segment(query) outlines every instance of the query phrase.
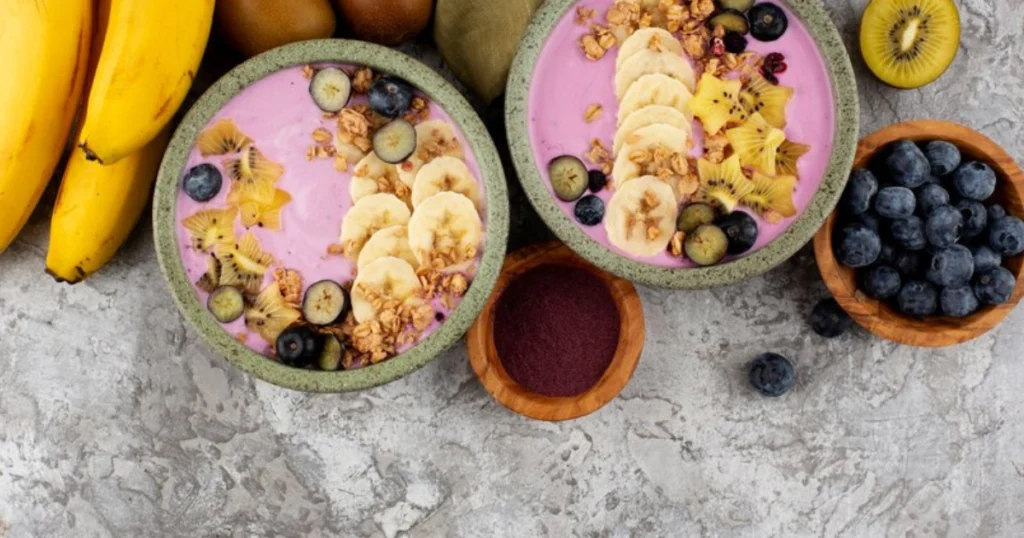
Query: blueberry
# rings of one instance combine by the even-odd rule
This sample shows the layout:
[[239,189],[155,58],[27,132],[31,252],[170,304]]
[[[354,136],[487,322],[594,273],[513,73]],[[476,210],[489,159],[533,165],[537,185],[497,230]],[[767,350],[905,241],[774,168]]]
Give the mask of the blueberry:
[[607,176],[600,170],[590,170],[588,174],[588,188],[593,193],[598,193],[606,187],[607,183]]
[[746,51],[748,44],[747,39],[741,34],[731,31],[726,33],[725,37],[723,39],[726,51],[733,54],[741,54]]
[[914,188],[921,186],[931,173],[931,167],[925,155],[915,143],[905,140],[894,143],[886,160],[886,165],[890,176],[894,182],[903,187]]
[[372,110],[386,117],[393,118],[400,116],[406,113],[410,107],[414,96],[413,88],[406,81],[391,75],[385,75],[374,82],[371,86],[368,93],[369,105]]
[[979,274],[993,268],[1000,267],[1002,263],[1001,256],[988,247],[983,245],[973,247],[972,252],[974,260],[975,273]]
[[997,179],[994,171],[985,163],[974,161],[963,164],[954,171],[952,178],[952,183],[956,191],[964,198],[982,201],[987,199],[994,193]]
[[916,203],[918,213],[922,216],[927,216],[930,211],[939,206],[946,205],[950,203],[950,197],[948,191],[939,184],[931,183],[927,183],[916,190]]
[[963,219],[963,230],[962,234],[964,238],[973,238],[978,236],[984,232],[987,226],[988,217],[986,208],[978,201],[963,199],[956,204],[956,209],[960,211]]
[[923,250],[927,245],[924,229],[924,224],[922,220],[916,216],[912,216],[907,218],[894,220],[891,224],[890,231],[893,239],[899,247],[905,250]]
[[603,220],[605,212],[605,205],[602,199],[594,195],[587,195],[579,200],[576,204],[574,210],[574,214],[577,220],[582,224],[586,226],[594,226],[598,224]]
[[850,222],[853,223],[860,223],[876,232],[881,232],[881,225],[879,217],[874,213],[870,211],[867,211],[853,218]]
[[985,304],[998,305],[1006,303],[1011,297],[1015,288],[1015,279],[1012,273],[1004,267],[998,267],[981,273],[976,279],[973,286],[974,292],[978,299]]
[[954,245],[960,239],[963,229],[963,217],[960,212],[951,206],[945,205],[933,209],[929,214],[925,222],[925,234],[930,245],[940,248],[945,248]]
[[952,288],[944,288],[940,293],[939,301],[940,305],[940,311],[945,315],[957,318],[963,318],[975,312],[979,308],[980,304],[978,300],[970,286],[964,286]]
[[870,268],[865,271],[861,277],[861,287],[867,295],[876,299],[887,299],[896,295],[901,288],[902,282],[899,272],[891,267],[882,265],[878,265]]
[[959,165],[961,161],[961,154],[958,148],[953,144],[945,141],[937,140],[926,143],[924,146],[924,152],[930,164],[931,172],[934,176],[944,176],[954,171]]
[[773,397],[781,396],[791,389],[795,381],[796,375],[795,370],[791,363],[784,357],[775,353],[763,353],[755,358],[749,365],[749,380],[754,389],[764,396]]
[[997,220],[990,225],[988,239],[989,246],[997,253],[1004,257],[1014,256],[1024,251],[1024,223],[1019,218],[1012,216],[1007,216]]
[[883,241],[882,244],[879,256],[876,260],[875,264],[880,265],[890,265],[894,263],[898,254],[897,248],[887,242]]
[[916,200],[913,191],[908,188],[898,186],[894,187],[886,187],[879,190],[874,202],[874,206],[878,215],[885,218],[893,219],[910,217],[914,213],[916,206]]
[[923,257],[921,252],[907,252],[902,252],[897,255],[893,265],[900,273],[904,280],[916,279],[923,276]]
[[861,224],[851,224],[842,228],[837,235],[836,240],[835,253],[839,262],[846,266],[856,268],[868,266],[875,262],[881,252],[881,241],[878,233]]
[[765,2],[755,5],[747,12],[747,16],[750,22],[750,30],[751,34],[756,40],[769,42],[777,40],[785,33],[788,27],[788,18],[781,8],[773,4]]
[[993,223],[998,220],[1007,215],[1005,208],[999,204],[995,204],[988,206],[987,210],[988,216],[988,220],[989,224]]
[[316,333],[308,327],[304,326],[286,328],[276,339],[275,346],[277,357],[286,365],[300,368],[308,366],[318,359],[323,347],[324,339],[322,335]]
[[853,170],[841,199],[840,205],[841,209],[845,214],[853,216],[862,214],[870,209],[872,200],[877,193],[879,187],[877,179],[870,170],[863,169]]
[[828,338],[833,338],[839,336],[848,330],[852,323],[852,319],[840,306],[834,298],[830,298],[819,301],[810,314],[810,324],[813,331],[819,335]]
[[909,281],[900,290],[897,296],[897,305],[902,312],[907,315],[920,318],[934,314],[938,308],[938,292],[934,286],[928,282],[918,281]]
[[730,254],[741,254],[751,249],[756,242],[759,234],[758,226],[755,220],[747,213],[740,211],[734,211],[718,219],[715,223],[727,236],[729,243],[727,251]]
[[926,279],[937,286],[948,287],[960,287],[968,284],[974,273],[974,259],[970,250],[961,245],[954,245],[948,248],[939,250],[932,255],[926,273]]
[[182,188],[186,195],[198,202],[205,202],[214,198],[221,191],[223,180],[222,175],[218,169],[213,165],[204,163],[191,168],[186,174],[183,179]]

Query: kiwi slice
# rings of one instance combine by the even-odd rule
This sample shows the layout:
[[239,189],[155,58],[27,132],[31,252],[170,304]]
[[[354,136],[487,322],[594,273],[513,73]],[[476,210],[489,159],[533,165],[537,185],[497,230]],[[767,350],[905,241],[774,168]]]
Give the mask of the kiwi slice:
[[311,285],[307,290],[303,299],[302,312],[307,322],[316,325],[323,326],[333,324],[346,313],[350,305],[349,297],[346,291],[336,282],[329,280],[322,280]]
[[716,264],[722,260],[726,254],[729,246],[728,237],[722,229],[712,224],[704,224],[686,237],[684,244],[685,253],[689,259],[701,266],[708,266]]
[[549,163],[548,170],[551,183],[556,196],[561,200],[567,202],[575,201],[583,195],[589,184],[589,172],[581,160],[571,155],[563,155],[554,159]]
[[398,164],[403,162],[413,154],[417,145],[417,133],[411,123],[403,119],[396,119],[381,127],[374,135],[372,141],[373,152],[383,161],[390,164]]
[[233,322],[243,315],[244,307],[244,299],[242,293],[237,288],[229,286],[219,286],[208,296],[207,308],[218,322],[225,323]]
[[318,361],[318,365],[321,370],[328,371],[335,371],[340,368],[345,349],[344,345],[333,335],[326,335],[321,353]]
[[736,33],[742,35],[748,34],[750,29],[747,18],[739,11],[731,9],[724,9],[710,18],[707,23],[709,27],[713,28],[717,26],[721,26],[727,31]]
[[685,206],[677,218],[677,230],[688,234],[692,232],[702,225],[713,223],[717,215],[715,209],[708,204],[700,203],[695,203]]
[[865,11],[860,26],[860,46],[865,61],[873,73],[883,82],[893,87],[907,89],[919,88],[932,82],[944,73],[953,62],[959,46],[961,29],[958,11],[952,0],[887,0],[870,2]]
[[315,103],[321,110],[331,113],[339,112],[346,106],[351,96],[352,91],[351,80],[345,72],[337,68],[330,67],[319,70],[312,78],[310,84],[309,91]]
[[742,13],[750,9],[754,4],[756,0],[719,0],[718,4],[720,8],[734,10]]

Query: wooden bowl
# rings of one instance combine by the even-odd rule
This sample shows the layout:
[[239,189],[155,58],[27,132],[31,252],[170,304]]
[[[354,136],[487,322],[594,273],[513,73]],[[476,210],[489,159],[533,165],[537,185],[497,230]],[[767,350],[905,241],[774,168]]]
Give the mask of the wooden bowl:
[[[857,289],[856,270],[841,265],[835,258],[832,248],[833,228],[838,220],[835,210],[815,236],[814,246],[817,263],[823,279],[834,297],[859,325],[880,337],[903,344],[924,347],[940,347],[954,345],[972,340],[998,325],[1017,304],[1024,293],[1023,260],[1021,255],[1003,261],[1004,265],[1016,276],[1017,285],[1011,300],[1002,305],[985,307],[967,318],[959,319],[938,316],[921,319],[910,318],[898,312],[885,303],[869,297]],[[881,148],[895,141],[906,139],[915,141],[934,140],[946,140],[958,146],[966,159],[987,162],[995,171],[999,179],[995,193],[990,200],[1001,203],[1011,215],[1024,216],[1024,174],[1011,157],[993,141],[980,133],[961,125],[939,121],[912,121],[889,126],[861,140],[859,144],[854,167],[859,168],[866,167]]]
[[[628,281],[600,270],[582,259],[560,242],[552,242],[521,249],[507,256],[493,292],[467,336],[467,350],[472,367],[483,386],[499,403],[521,415],[540,420],[559,421],[581,417],[597,410],[616,397],[629,381],[639,361],[645,338],[645,324],[642,306],[634,286]],[[494,343],[493,330],[495,306],[504,291],[515,278],[531,269],[544,264],[556,264],[582,268],[597,276],[607,285],[620,314],[620,337],[613,359],[604,374],[594,386],[579,395],[568,397],[553,397],[533,393],[521,386],[508,375],[499,357]]]

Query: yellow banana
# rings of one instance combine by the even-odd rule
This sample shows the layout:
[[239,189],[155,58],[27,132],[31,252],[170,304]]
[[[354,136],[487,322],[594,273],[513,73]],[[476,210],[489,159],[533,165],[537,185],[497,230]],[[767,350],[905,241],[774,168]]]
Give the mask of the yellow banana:
[[50,243],[46,261],[48,272],[59,280],[74,283],[80,281],[98,270],[109,261],[124,242],[140,218],[149,199],[151,189],[170,135],[170,129],[166,129],[144,148],[111,165],[104,165],[88,160],[82,152],[72,151],[61,185],[52,216]]
[[78,106],[86,75],[92,34],[93,2],[81,0],[4,0],[0,5],[0,65],[4,68],[0,81],[0,253],[8,247],[28,220],[57,165],[66,143]]
[[205,49],[212,23],[214,0],[109,0],[108,26],[87,101],[77,143],[88,158],[109,165],[139,150],[160,133],[176,113],[191,86]]

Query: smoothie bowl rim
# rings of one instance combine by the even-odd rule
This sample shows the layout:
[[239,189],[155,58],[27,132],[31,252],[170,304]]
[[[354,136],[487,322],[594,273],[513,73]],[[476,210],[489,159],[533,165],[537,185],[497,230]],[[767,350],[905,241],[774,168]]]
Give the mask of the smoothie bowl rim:
[[529,124],[530,80],[549,36],[561,21],[580,0],[549,0],[538,10],[519,45],[510,73],[506,93],[506,125],[512,158],[520,182],[534,208],[559,239],[588,261],[607,271],[636,282],[657,287],[680,289],[702,289],[739,282],[767,272],[790,258],[810,241],[838,202],[853,162],[859,135],[859,103],[856,81],[851,61],[838,30],[818,0],[786,0],[782,2],[802,21],[817,46],[829,75],[834,101],[835,129],[833,147],[825,173],[810,202],[782,234],[753,253],[723,264],[707,267],[662,267],[629,258],[589,237],[577,223],[563,211],[545,184],[540,166],[533,153]]
[[[244,61],[215,82],[190,109],[176,130],[162,161],[155,188],[153,203],[154,240],[159,266],[179,310],[209,346],[242,371],[275,385],[299,391],[333,393],[361,390],[379,386],[404,377],[435,359],[462,337],[486,302],[500,270],[508,238],[508,200],[504,175],[496,147],[480,117],[461,93],[432,68],[401,52],[367,42],[339,39],[321,39],[285,45]],[[287,68],[319,63],[328,63],[364,66],[401,77],[443,109],[459,129],[477,162],[486,197],[485,233],[481,259],[470,287],[460,303],[436,330],[404,352],[380,363],[355,370],[327,372],[289,367],[249,348],[226,331],[212,316],[201,302],[185,269],[177,237],[178,225],[177,205],[182,175],[198,134],[225,105],[247,87],[269,75]]]

